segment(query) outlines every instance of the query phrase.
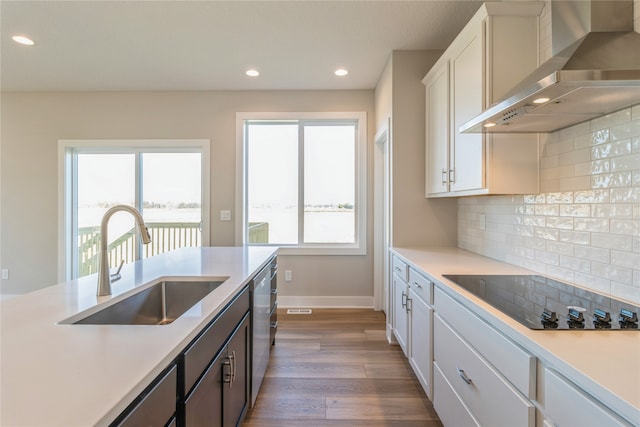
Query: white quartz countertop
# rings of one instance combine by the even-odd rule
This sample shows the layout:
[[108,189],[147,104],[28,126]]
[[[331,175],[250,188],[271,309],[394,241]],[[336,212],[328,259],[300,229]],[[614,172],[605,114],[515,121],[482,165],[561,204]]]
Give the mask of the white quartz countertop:
[[393,248],[395,253],[443,285],[470,309],[512,339],[531,351],[535,356],[562,373],[597,399],[640,426],[640,331],[607,331],[531,330],[444,277],[443,274],[540,274],[456,248],[431,248]]
[[[122,279],[112,284],[112,296],[96,297],[97,274],[6,300],[0,303],[1,334],[0,339],[0,423],[3,427],[24,426],[40,427],[65,426],[104,426],[114,420],[134,399],[224,307],[277,252],[277,247],[209,247],[180,249],[125,266],[122,270]],[[161,326],[127,325],[75,325],[58,323],[80,312],[95,310],[96,305],[118,300],[159,279],[184,277],[228,278],[225,282],[171,324]]]

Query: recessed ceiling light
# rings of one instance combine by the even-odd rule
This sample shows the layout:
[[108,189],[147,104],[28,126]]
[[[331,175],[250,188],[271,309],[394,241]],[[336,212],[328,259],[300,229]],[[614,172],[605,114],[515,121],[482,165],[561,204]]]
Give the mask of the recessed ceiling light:
[[258,71],[255,69],[250,69],[246,71],[246,75],[252,77],[256,77],[260,75],[259,71]]
[[543,97],[533,100],[533,103],[536,104],[542,104],[548,102],[550,99],[546,97]]
[[488,128],[496,126],[496,123],[489,122],[482,125],[486,128]]
[[338,68],[340,69],[335,70],[334,74],[337,76],[342,77],[348,75],[349,71],[348,70],[343,68]]
[[31,46],[35,44],[35,42],[31,39],[25,36],[17,35],[13,36],[12,35],[12,40],[20,44]]

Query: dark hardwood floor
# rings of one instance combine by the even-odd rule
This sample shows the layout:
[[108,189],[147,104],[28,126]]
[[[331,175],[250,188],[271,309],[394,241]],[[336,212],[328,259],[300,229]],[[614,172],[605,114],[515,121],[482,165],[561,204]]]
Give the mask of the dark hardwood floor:
[[314,309],[312,315],[286,314],[286,310],[279,310],[279,327],[266,376],[254,408],[249,410],[243,427],[333,426],[356,427],[401,426],[442,427],[431,403],[427,398],[399,346],[389,345],[386,340],[384,313],[371,310],[334,309]]

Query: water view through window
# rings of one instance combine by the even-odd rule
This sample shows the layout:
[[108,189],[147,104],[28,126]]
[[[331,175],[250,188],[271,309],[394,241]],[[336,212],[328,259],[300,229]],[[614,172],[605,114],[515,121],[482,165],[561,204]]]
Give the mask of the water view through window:
[[202,187],[201,154],[190,152],[83,153],[79,151],[76,155],[77,171],[75,181],[77,196],[75,205],[77,246],[73,255],[75,273],[78,277],[97,272],[100,235],[100,223],[104,214],[110,207],[120,204],[134,206],[141,212],[151,235],[152,242],[140,248],[132,216],[124,212],[118,212],[109,220],[108,235],[111,267],[117,267],[122,260],[129,262],[181,247],[201,245],[202,198]]
[[250,121],[246,122],[247,192],[247,241],[254,244],[264,243],[286,245],[315,244],[350,244],[356,241],[355,201],[356,183],[356,124],[355,120],[307,121]]

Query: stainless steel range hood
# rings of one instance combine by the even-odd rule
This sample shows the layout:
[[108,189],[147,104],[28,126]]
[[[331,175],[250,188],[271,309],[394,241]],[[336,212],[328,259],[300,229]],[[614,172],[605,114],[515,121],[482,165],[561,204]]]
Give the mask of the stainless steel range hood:
[[460,127],[460,132],[522,133],[555,131],[636,104],[640,103],[640,34],[633,31],[633,1],[555,1],[551,2],[552,26],[551,31],[553,56],[510,92],[503,101],[499,102]]

